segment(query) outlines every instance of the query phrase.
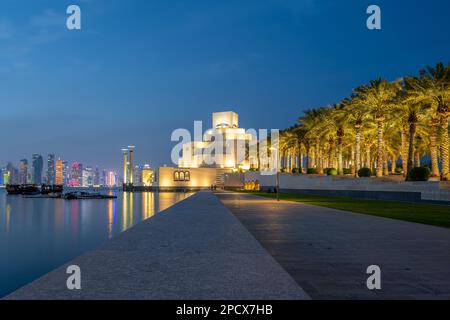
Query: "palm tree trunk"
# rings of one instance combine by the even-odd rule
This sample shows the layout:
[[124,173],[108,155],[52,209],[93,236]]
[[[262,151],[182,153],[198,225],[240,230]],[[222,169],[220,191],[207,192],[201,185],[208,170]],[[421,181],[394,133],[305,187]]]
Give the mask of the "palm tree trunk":
[[397,164],[396,161],[397,161],[396,156],[397,155],[393,154],[391,156],[392,165],[391,163],[391,173],[394,174],[396,173]]
[[376,122],[378,127],[377,130],[377,174],[376,172],[377,177],[382,177],[383,175],[383,128],[384,122],[380,120]]
[[318,162],[318,170],[319,174],[323,174],[324,160],[323,155],[323,151],[321,147],[319,147]]
[[405,124],[403,127],[402,125],[401,136],[401,156],[402,160],[403,176],[406,177],[407,177],[408,167],[408,151],[407,132],[407,128]]
[[389,176],[389,172],[388,157],[388,153],[386,149],[387,149],[386,144],[387,143],[384,143],[385,147],[384,145],[384,153],[383,151],[384,157],[383,155],[384,159],[384,168],[383,173],[385,176]]
[[337,155],[337,167],[338,175],[343,175],[343,160],[342,143],[342,137],[338,138]]
[[356,132],[356,148],[355,163],[354,168],[355,166],[355,174],[357,175],[358,172],[361,167],[361,130],[360,126],[355,128]]
[[416,122],[412,122],[410,123],[409,134],[409,139],[408,158],[407,172],[407,176],[406,180],[410,182],[410,171],[413,169],[414,165],[414,146],[416,130]]
[[432,121],[431,127],[430,138],[430,148],[431,162],[431,166],[432,176],[435,177],[439,177],[440,173],[439,171],[438,158],[437,137],[437,125],[436,121]]
[[447,115],[443,115],[441,119],[441,151],[442,167],[442,171],[443,179],[446,180],[450,180],[450,175],[449,144],[449,133],[448,129],[449,121],[449,116]]
[[328,168],[332,168],[333,166],[333,159],[334,147],[334,143],[333,139],[330,139],[329,142],[328,160]]
[[366,153],[366,167],[372,169],[371,155],[371,151],[370,149],[372,148],[368,147],[367,146]]
[[351,174],[353,175],[357,175],[356,164],[356,154],[354,146],[352,146],[351,149],[351,160],[350,158],[349,163],[351,166]]

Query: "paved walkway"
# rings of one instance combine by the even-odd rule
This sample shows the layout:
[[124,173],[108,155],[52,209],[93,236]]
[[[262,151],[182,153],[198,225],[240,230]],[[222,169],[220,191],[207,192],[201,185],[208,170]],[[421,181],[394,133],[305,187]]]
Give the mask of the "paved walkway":
[[[6,299],[198,299],[309,299],[307,295],[280,265],[272,258],[219,200],[211,192],[200,192],[132,228],[108,242],[102,247],[78,258],[10,295]],[[81,290],[69,291],[66,286],[66,266],[75,264],[81,268]]]
[[[217,193],[218,197],[237,217],[266,249],[313,299],[450,299],[450,229],[436,227],[376,217],[290,202],[282,201],[278,203],[274,200],[249,195],[233,193]],[[369,265],[380,265],[382,273],[382,290],[376,292],[368,290],[366,286],[366,270]]]

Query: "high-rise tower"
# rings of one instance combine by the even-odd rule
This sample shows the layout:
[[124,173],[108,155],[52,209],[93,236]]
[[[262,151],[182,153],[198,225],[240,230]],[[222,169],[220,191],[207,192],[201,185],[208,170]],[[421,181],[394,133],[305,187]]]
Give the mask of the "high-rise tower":
[[42,179],[43,163],[43,159],[41,155],[37,154],[33,154],[32,159],[32,183],[37,184],[42,184]]
[[19,183],[22,184],[26,184],[28,183],[27,179],[28,173],[28,160],[26,159],[22,159],[21,161],[20,159],[19,174]]
[[128,184],[128,149],[122,149],[123,155],[123,184],[126,185]]
[[132,185],[133,185],[134,181],[134,151],[135,147],[133,146],[128,146],[129,152],[129,170],[128,174],[129,184]]
[[59,160],[56,160],[55,169],[55,185],[61,185],[61,187],[64,183],[63,170],[63,162],[61,159],[57,159]]
[[54,154],[50,154],[48,155],[47,164],[47,179],[46,183],[50,185],[56,184],[55,183],[55,156]]

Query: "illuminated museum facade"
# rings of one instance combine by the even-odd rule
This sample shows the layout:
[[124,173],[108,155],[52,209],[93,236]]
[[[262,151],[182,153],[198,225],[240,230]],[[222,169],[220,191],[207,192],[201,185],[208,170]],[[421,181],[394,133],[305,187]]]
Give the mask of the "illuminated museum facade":
[[212,128],[206,131],[203,137],[203,141],[190,141],[182,145],[182,154],[178,161],[178,167],[160,167],[158,171],[158,185],[161,189],[168,188],[208,188],[214,185],[219,186],[223,183],[224,175],[241,170],[248,170],[250,167],[250,163],[245,151],[252,140],[252,135],[247,133],[245,129],[239,127],[238,114],[229,110],[228,112],[217,112],[212,114]]

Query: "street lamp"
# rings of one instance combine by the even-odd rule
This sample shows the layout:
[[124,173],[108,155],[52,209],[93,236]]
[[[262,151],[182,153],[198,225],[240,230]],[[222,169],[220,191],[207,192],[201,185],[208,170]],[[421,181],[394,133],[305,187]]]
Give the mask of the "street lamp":
[[271,152],[272,151],[276,151],[276,200],[279,201],[280,201],[279,194],[279,189],[280,185],[279,180],[279,149],[274,147],[270,147]]

